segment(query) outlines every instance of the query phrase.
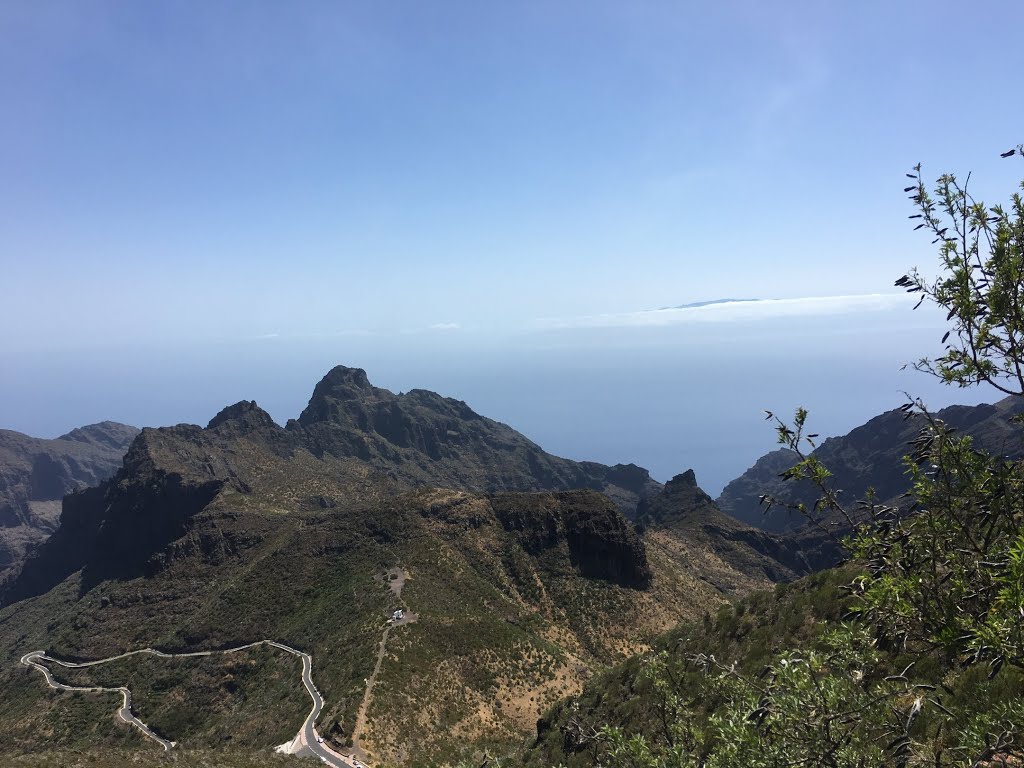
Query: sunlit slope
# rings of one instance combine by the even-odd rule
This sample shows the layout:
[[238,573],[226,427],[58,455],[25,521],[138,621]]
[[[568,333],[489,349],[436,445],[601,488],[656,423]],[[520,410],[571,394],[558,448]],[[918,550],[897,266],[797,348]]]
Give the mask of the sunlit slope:
[[[170,650],[215,649],[266,639],[281,641],[314,655],[314,678],[326,701],[319,730],[340,748],[351,738],[362,706],[366,723],[357,740],[373,760],[415,764],[486,748],[511,749],[533,730],[538,714],[560,697],[577,691],[590,674],[644,647],[656,634],[723,601],[723,593],[766,583],[772,574],[742,572],[720,556],[713,579],[647,543],[610,498],[594,490],[482,493],[411,486],[373,461],[316,449],[298,428],[282,429],[252,403],[241,403],[222,412],[206,429],[188,426],[146,431],[133,443],[121,472],[103,486],[67,497],[61,527],[10,588],[0,614],[1,684],[13,693],[0,704],[0,742],[16,750],[36,749],[42,741],[59,746],[132,745],[136,738],[115,723],[109,702],[48,691],[34,672],[16,664],[23,653],[40,648],[62,657],[99,658],[146,646]],[[139,687],[138,716],[181,749],[269,749],[293,736],[304,715],[301,694],[284,658],[183,671],[170,660],[142,669],[125,666],[103,672]],[[388,632],[372,696],[366,696],[389,616],[399,607],[415,619]],[[386,576],[399,572],[407,576],[399,599]]]

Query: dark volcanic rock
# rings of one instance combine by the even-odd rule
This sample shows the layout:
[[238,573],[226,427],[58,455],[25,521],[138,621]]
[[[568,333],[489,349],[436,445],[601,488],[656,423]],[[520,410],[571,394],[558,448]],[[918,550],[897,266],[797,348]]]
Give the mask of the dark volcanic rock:
[[638,523],[646,526],[671,524],[692,517],[713,517],[718,515],[711,497],[698,486],[694,471],[691,469],[672,478],[664,487],[660,494],[644,500],[639,507],[637,517]]
[[340,367],[333,368],[317,385],[305,411],[287,426],[315,456],[356,457],[398,480],[411,484],[458,488],[477,492],[591,489],[607,493],[625,514],[632,515],[640,499],[660,490],[660,484],[650,478],[648,471],[634,465],[607,466],[592,462],[577,462],[553,456],[508,426],[475,413],[466,403],[417,388],[401,395],[371,385],[364,370]]
[[222,438],[257,437],[272,449],[275,454],[282,457],[290,456],[301,442],[296,435],[288,432],[275,423],[270,415],[257,405],[255,401],[242,401],[221,410],[208,424],[207,429]]
[[224,427],[228,425],[232,426],[237,434],[245,434],[250,432],[279,429],[277,425],[266,411],[259,407],[255,401],[241,401],[233,405],[223,408],[208,424],[207,429],[215,429]]
[[[796,546],[815,570],[834,566],[847,556],[839,540],[851,527],[841,514],[828,515],[816,525],[810,525],[803,516],[788,507],[801,503],[810,509],[821,494],[809,481],[785,482],[778,475],[796,463],[796,455],[788,450],[778,450],[764,456],[741,476],[728,484],[717,501],[720,508],[737,519],[766,531],[782,534]],[[852,512],[871,487],[880,503],[899,506],[904,503],[903,495],[910,488],[903,458],[926,424],[923,417],[917,414],[909,416],[897,408],[876,417],[845,435],[824,440],[814,454],[832,474],[829,484],[839,492],[840,499]],[[987,452],[1015,459],[1024,457],[1024,428],[1011,418],[1024,411],[1024,402],[1011,396],[994,405],[952,406],[938,411],[936,416],[954,429],[972,437],[975,446]],[[759,500],[763,494],[778,500],[766,513]]]
[[[642,496],[651,494],[652,489],[660,490],[660,484],[652,480],[648,470],[631,463],[632,464],[619,464],[608,467],[604,475],[605,481]],[[592,463],[584,462],[589,467]]]
[[106,421],[77,428],[56,439],[85,443],[123,453],[140,430],[135,427],[111,421]]
[[10,577],[19,567],[26,552],[49,536],[57,526],[60,512],[60,501],[65,494],[98,484],[112,475],[121,464],[121,460],[131,441],[139,432],[136,428],[113,422],[103,422],[76,429],[59,438],[51,440],[34,438],[12,431],[0,430],[0,581]]
[[[606,466],[591,462],[582,463],[552,456],[508,426],[478,415],[464,403],[420,389],[397,395],[371,385],[363,370],[336,366],[318,383],[306,409],[284,429],[254,402],[245,400],[222,409],[204,428],[193,425],[144,430],[131,445],[121,471],[98,491],[69,497],[60,520],[65,532],[39,551],[4,598],[8,601],[43,591],[81,569],[84,589],[101,579],[140,575],[159,567],[192,518],[223,491],[243,494],[280,512],[301,503],[319,511],[336,509],[336,493],[317,490],[325,479],[347,488],[352,497],[384,497],[411,487],[442,487],[474,492],[588,490],[596,492],[586,497],[600,511],[595,518],[570,496],[558,503],[559,532],[582,574],[638,586],[647,578],[643,547],[622,515],[608,516],[609,498],[624,512],[632,513],[641,499],[662,489],[644,469],[631,465]],[[272,502],[281,487],[293,488],[298,474],[309,479],[308,491],[299,499],[292,494]],[[94,435],[78,435],[75,440],[103,442],[114,430]]]
[[[742,522],[761,529],[779,532],[791,527],[797,527],[806,522],[798,513],[777,507],[770,510],[767,519],[760,497],[771,489],[779,489],[781,473],[798,463],[797,455],[789,449],[781,448],[764,455],[739,477],[729,482],[716,501],[721,509]],[[749,504],[752,498],[754,505]]]
[[225,484],[220,479],[194,480],[158,468],[146,452],[144,437],[139,437],[125,457],[125,466],[116,477],[98,486],[65,496],[59,527],[40,549],[25,562],[23,569],[4,596],[4,602],[10,602],[45,592],[76,571],[83,570],[82,591],[86,590],[102,579],[132,576],[145,571],[151,558],[185,532],[187,521],[204,508]]
[[298,439],[279,426],[255,403],[242,401],[221,411],[205,429],[192,424],[141,430],[124,456],[121,469],[101,486],[65,497],[58,531],[26,561],[19,577],[11,582],[2,598],[6,603],[44,592],[74,572],[81,570],[83,591],[104,579],[145,575],[160,568],[172,543],[186,533],[191,519],[206,508],[223,489],[247,494],[276,461],[290,458]]
[[536,556],[563,543],[567,546],[571,562],[584,577],[602,579],[627,587],[644,588],[650,584],[651,574],[644,544],[633,528],[609,499],[593,491],[582,490],[549,494],[499,494],[491,497],[491,506],[505,529],[516,533],[526,551]]
[[[842,492],[842,499],[851,504],[864,497],[869,488],[874,488],[878,501],[894,504],[908,489],[906,469],[901,458],[909,452],[909,445],[925,426],[921,416],[908,417],[898,408],[874,418],[846,435],[825,440],[813,454],[833,473],[830,484]],[[765,515],[758,499],[763,493],[790,503],[803,503],[810,508],[820,494],[811,483],[785,483],[778,475],[796,463],[795,454],[785,450],[777,450],[763,457],[741,476],[728,484],[717,501],[720,508],[737,519],[768,531],[795,531],[806,526],[806,520],[778,503]],[[1013,458],[1024,458],[1024,427],[1010,420],[1014,415],[1024,412],[1024,402],[1019,398],[1007,398],[998,403],[973,406],[953,406],[940,410],[936,415],[950,426],[972,437],[976,446],[988,452]]]
[[[796,543],[766,533],[736,520],[720,511],[710,496],[699,487],[693,471],[689,470],[668,481],[660,495],[644,499],[638,508],[637,524],[645,529],[670,535],[713,552],[723,561],[741,573],[756,574],[759,578],[774,582],[787,581],[808,570],[804,555]],[[736,591],[727,584],[715,584],[725,592]]]

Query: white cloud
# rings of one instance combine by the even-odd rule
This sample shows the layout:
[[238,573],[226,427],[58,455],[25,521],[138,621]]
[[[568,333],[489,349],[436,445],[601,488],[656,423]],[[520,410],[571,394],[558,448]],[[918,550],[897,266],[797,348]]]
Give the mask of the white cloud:
[[450,330],[457,330],[461,329],[461,324],[454,322],[439,322],[441,323],[436,323],[429,326],[429,330],[439,330],[443,331]]
[[267,340],[280,339],[289,341],[315,339],[329,339],[343,337],[366,337],[390,333],[386,331],[374,331],[366,329],[350,328],[346,329],[327,330],[318,329],[299,332],[273,332],[243,338],[259,340]]
[[908,296],[903,293],[871,294],[743,301],[728,301],[695,307],[673,308],[561,318],[544,318],[536,321],[535,326],[542,329],[632,327],[656,327],[702,323],[741,323],[773,318],[817,316],[880,312],[908,308]]

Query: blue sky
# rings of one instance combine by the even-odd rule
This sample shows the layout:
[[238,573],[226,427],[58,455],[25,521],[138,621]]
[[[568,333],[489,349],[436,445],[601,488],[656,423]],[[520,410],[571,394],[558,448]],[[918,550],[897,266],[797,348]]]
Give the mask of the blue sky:
[[928,243],[907,231],[901,173],[920,159],[929,171],[968,170],[1002,196],[1017,170],[996,156],[1022,138],[1024,105],[1006,85],[1023,61],[1010,16],[1016,3],[850,2],[443,2],[15,2],[0,7],[0,222],[5,293],[0,341],[8,345],[245,338],[257,335],[409,330],[441,325],[471,330],[527,326],[537,318],[627,312],[727,296],[775,298],[880,292],[910,263],[932,264]]
[[[712,409],[736,410],[713,470],[723,480],[727,455],[738,473],[771,442],[750,440],[760,410],[811,402],[832,409],[821,432],[842,431],[902,401],[898,364],[925,354],[943,324],[885,295],[907,267],[936,265],[928,238],[911,231],[903,173],[920,160],[928,175],[972,171],[980,197],[1005,200],[1021,175],[1021,164],[997,155],[1024,139],[1024,104],[1013,87],[1024,63],[1014,2],[689,2],[355,2],[11,0],[0,5],[0,344],[7,369],[0,379],[0,425],[47,436],[105,417],[144,425],[207,420],[225,403],[255,396],[280,420],[296,415],[318,377],[335,362],[365,366],[374,381],[397,389],[431,387],[460,397],[573,458],[642,461],[665,477],[698,462]],[[658,314],[650,310],[724,297],[768,300]],[[767,368],[762,378],[745,379],[746,362]]]

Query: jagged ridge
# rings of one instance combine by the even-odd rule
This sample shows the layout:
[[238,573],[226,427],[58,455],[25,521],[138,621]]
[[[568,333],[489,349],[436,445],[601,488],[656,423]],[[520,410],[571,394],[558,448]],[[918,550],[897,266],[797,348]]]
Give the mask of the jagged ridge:
[[7,430],[0,430],[0,583],[17,572],[27,551],[50,535],[57,526],[62,496],[75,490],[95,485],[111,476],[120,466],[122,457],[139,430],[126,425],[108,421],[78,428],[56,439],[42,439]]

